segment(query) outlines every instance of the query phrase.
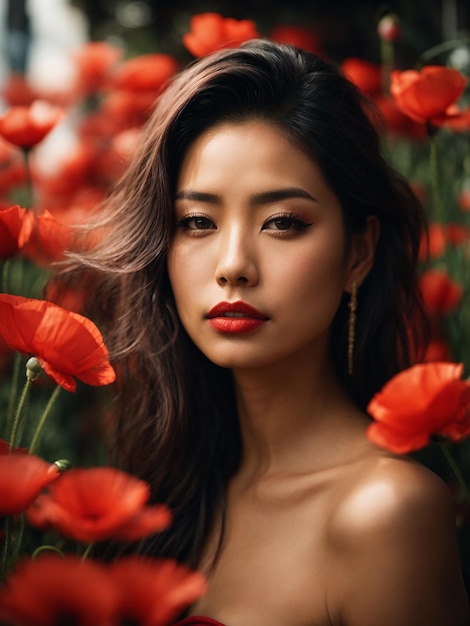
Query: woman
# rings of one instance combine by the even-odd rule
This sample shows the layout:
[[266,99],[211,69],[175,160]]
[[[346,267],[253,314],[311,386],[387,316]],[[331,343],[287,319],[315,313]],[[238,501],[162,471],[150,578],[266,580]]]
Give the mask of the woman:
[[174,557],[206,572],[210,589],[180,624],[224,624],[228,626],[463,626],[469,617],[455,543],[453,513],[446,487],[424,467],[376,448],[366,438],[368,400],[394,373],[407,366],[424,324],[417,286],[416,259],[425,219],[410,189],[381,157],[378,137],[358,91],[338,71],[315,56],[265,41],[253,41],[237,49],[218,52],[184,70],[164,92],[146,129],[144,143],[107,204],[102,246],[80,261],[103,277],[97,295],[108,343],[120,367],[118,461],[151,483],[155,500],[168,502],[175,518],[171,529],[138,547],[143,552]]

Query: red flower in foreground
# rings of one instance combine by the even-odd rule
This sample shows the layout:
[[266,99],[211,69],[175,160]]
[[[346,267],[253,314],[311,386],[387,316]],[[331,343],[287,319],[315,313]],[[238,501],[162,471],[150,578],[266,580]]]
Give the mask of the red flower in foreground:
[[31,234],[34,222],[34,216],[32,212],[16,205],[4,210],[0,210],[0,258],[8,258],[17,254],[23,247],[28,240]]
[[11,348],[24,354],[32,354],[37,357],[47,374],[68,391],[75,391],[76,383],[74,376],[87,384],[97,386],[111,384],[115,379],[115,373],[108,359],[108,352],[100,332],[92,321],[82,315],[68,311],[50,302],[5,294],[0,294],[0,333]]
[[464,91],[468,80],[457,70],[440,66],[426,66],[419,72],[415,70],[408,70],[403,72],[397,71],[392,71],[390,90],[398,106],[404,113],[417,122],[428,123],[439,125],[456,115],[449,109],[460,97]]
[[71,250],[73,246],[73,241],[72,232],[70,227],[57,221],[48,211],[44,211],[43,213],[35,217],[34,224],[29,240],[25,246],[23,254],[39,265],[48,265],[63,258],[65,250]]
[[260,36],[256,29],[254,22],[250,20],[237,20],[233,18],[225,18],[218,13],[209,13],[196,14],[191,18],[190,25],[190,32],[183,35],[183,42],[188,51],[196,57],[202,57],[207,55],[214,51],[224,48],[236,48],[246,41],[256,38]]
[[181,611],[203,595],[206,590],[205,578],[200,573],[192,571],[172,560],[156,560],[148,558],[131,556],[120,559],[109,566],[110,577],[117,586],[120,602],[119,612],[121,623],[138,624],[142,626],[165,626],[173,621]]
[[21,562],[18,568],[8,577],[6,585],[0,593],[0,621],[23,626],[49,626],[61,624],[73,624],[77,626],[120,626],[128,623],[143,626],[165,626],[185,608],[199,598],[205,591],[206,585],[202,575],[170,560],[156,560],[140,557],[127,557],[108,565],[72,556],[43,555],[35,560]]
[[104,566],[92,561],[70,556],[65,558],[55,555],[43,555],[35,560],[23,561],[7,579],[7,583],[0,593],[0,622],[24,626],[49,626],[61,624],[73,624],[77,626],[117,626],[119,623],[116,617],[117,605],[116,590]]
[[47,102],[36,100],[29,106],[15,106],[10,108],[0,119],[0,135],[10,142],[24,149],[28,149],[40,142],[56,125],[63,118],[64,114],[62,109],[49,104]]
[[430,269],[421,275],[419,283],[425,306],[431,315],[445,315],[450,313],[456,309],[460,303],[463,292],[463,286],[452,280],[444,270],[434,269]]
[[[10,447],[9,443],[4,440],[0,438],[0,455],[8,455],[10,452]],[[28,448],[26,448],[14,447],[13,452],[15,454],[28,454]]]
[[151,493],[148,484],[128,474],[113,468],[90,468],[86,469],[72,469],[61,475],[60,479],[51,486],[48,494],[41,495],[28,511],[28,519],[31,524],[43,528],[54,527],[66,536],[84,542],[99,541],[110,538],[132,541],[165,529],[171,521],[170,513],[165,505],[145,506]]
[[470,434],[470,383],[461,379],[463,368],[462,364],[435,362],[416,365],[396,375],[372,399],[367,408],[368,412],[376,421],[368,427],[367,436],[372,442],[395,453],[401,454],[422,448],[428,444],[432,435],[441,435],[456,441]]
[[56,465],[48,463],[39,457],[27,454],[0,454],[0,516],[17,514],[25,510],[37,497],[42,490],[60,475]]

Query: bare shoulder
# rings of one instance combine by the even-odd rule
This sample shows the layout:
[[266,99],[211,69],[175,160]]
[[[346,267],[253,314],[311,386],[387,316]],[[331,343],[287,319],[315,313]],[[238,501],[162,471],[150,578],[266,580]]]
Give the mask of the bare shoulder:
[[385,626],[398,623],[402,626],[464,626],[469,624],[468,604],[461,574],[456,540],[454,511],[448,487],[433,473],[412,460],[384,455],[372,455],[359,463],[356,470],[348,473],[339,485],[328,529],[328,540],[332,560],[335,564],[332,582],[334,605],[338,610],[337,622],[346,626]]
[[355,541],[363,535],[365,539],[375,532],[383,532],[388,529],[396,534],[402,526],[409,533],[414,526],[419,526],[422,522],[438,524],[454,524],[453,508],[448,488],[440,478],[429,470],[411,459],[379,455],[367,459],[360,463],[355,471],[350,473],[339,489],[338,498],[332,518],[331,531],[346,542],[351,539]]

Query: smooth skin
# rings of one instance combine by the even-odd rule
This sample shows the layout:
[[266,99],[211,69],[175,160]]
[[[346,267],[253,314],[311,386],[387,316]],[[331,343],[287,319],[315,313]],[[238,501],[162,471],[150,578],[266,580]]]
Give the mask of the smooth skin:
[[[328,353],[329,330],[343,291],[350,292],[353,280],[360,286],[373,264],[379,229],[377,221],[370,217],[365,234],[355,236],[347,246],[339,201],[314,162],[300,149],[289,142],[275,126],[263,121],[256,120],[219,125],[205,132],[190,147],[182,163],[175,204],[177,227],[167,264],[180,318],[191,338],[213,363],[233,369],[243,446],[242,465],[228,486],[226,539],[216,566],[210,570],[219,528],[215,528],[201,567],[208,575],[209,591],[192,609],[192,614],[207,615],[229,626],[464,626],[470,623],[455,538],[455,520],[447,487],[431,472],[408,459],[396,457],[372,445],[364,435],[370,419],[354,405],[338,383]],[[267,319],[258,329],[242,335],[217,332],[206,317],[211,308],[221,302],[243,301],[262,312]]]

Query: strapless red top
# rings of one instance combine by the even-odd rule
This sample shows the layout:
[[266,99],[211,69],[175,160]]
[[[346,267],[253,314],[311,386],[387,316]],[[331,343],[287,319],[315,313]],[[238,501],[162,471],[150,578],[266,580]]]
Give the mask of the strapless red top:
[[174,624],[174,626],[225,626],[214,619],[202,616],[190,616]]

